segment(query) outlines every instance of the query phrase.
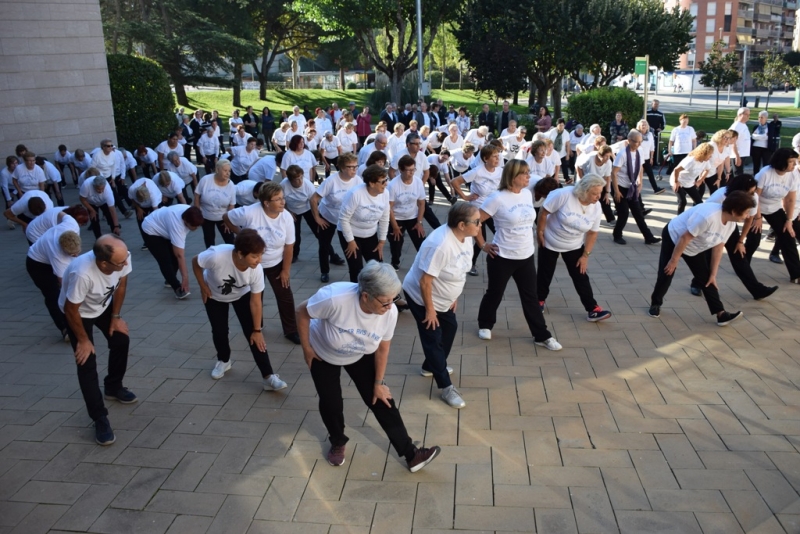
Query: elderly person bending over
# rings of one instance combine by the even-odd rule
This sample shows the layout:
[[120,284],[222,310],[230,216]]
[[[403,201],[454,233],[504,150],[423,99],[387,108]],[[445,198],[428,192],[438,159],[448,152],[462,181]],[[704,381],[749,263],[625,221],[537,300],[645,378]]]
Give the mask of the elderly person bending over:
[[297,317],[302,349],[319,397],[319,411],[328,432],[331,446],[326,458],[332,466],[341,466],[345,461],[345,445],[349,439],[344,432],[343,401],[340,374],[343,366],[365,403],[374,414],[399,456],[404,457],[411,473],[422,469],[440,453],[440,447],[420,448],[414,446],[384,379],[389,352],[398,314],[394,301],[402,286],[391,266],[370,260],[359,274],[357,283],[338,282],[324,287],[297,308]]

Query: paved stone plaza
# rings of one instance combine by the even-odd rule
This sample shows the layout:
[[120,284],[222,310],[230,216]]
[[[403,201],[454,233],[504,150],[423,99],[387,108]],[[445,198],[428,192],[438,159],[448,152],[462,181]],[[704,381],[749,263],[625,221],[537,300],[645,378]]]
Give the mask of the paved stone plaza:
[[[442,455],[421,472],[410,475],[350,384],[344,389],[349,441],[345,466],[334,468],[324,460],[328,447],[313,385],[299,348],[283,339],[270,291],[265,292],[265,336],[273,366],[290,387],[280,392],[265,392],[241,332],[232,329],[234,367],[218,382],[209,377],[215,358],[208,322],[194,280],[190,299],[178,302],[167,289],[132,220],[123,221],[125,239],[131,248],[133,267],[123,314],[131,329],[131,349],[126,383],[141,399],[137,405],[108,404],[117,442],[109,447],[98,447],[79,391],[72,352],[60,339],[24,266],[26,243],[20,232],[0,231],[0,265],[6,277],[0,298],[0,533],[93,532],[114,534],[205,533],[438,533],[446,531],[572,533],[675,533],[800,532],[800,310],[800,288],[789,284],[785,268],[768,262],[766,241],[754,260],[756,272],[767,285],[781,284],[780,290],[764,303],[751,300],[723,257],[720,287],[726,308],[745,311],[745,317],[726,329],[717,327],[702,299],[688,292],[689,272],[682,262],[658,320],[646,316],[660,248],[646,246],[630,220],[627,246],[614,245],[605,227],[589,264],[598,302],[615,313],[608,322],[589,323],[562,264],[544,315],[564,350],[555,354],[532,344],[513,285],[506,295],[490,342],[477,339],[477,308],[486,284],[484,258],[479,263],[481,277],[469,278],[457,310],[461,326],[449,363],[468,407],[458,412],[444,405],[431,378],[418,376],[422,356],[411,314],[400,314],[386,377],[414,440],[442,446]],[[300,262],[292,267],[292,285],[298,303],[320,288],[315,239],[305,232]],[[656,209],[647,219],[657,233],[675,214],[675,198],[670,193],[654,198],[646,185],[648,203]],[[189,238],[188,257],[202,251],[199,231]],[[347,280],[346,267],[333,267],[332,281]],[[400,275],[410,267],[413,252],[409,240]],[[83,230],[85,251],[92,242],[91,232]],[[106,349],[99,343],[99,363],[104,366]],[[67,199],[76,200],[75,188],[68,189]],[[442,220],[447,206],[436,206]]]

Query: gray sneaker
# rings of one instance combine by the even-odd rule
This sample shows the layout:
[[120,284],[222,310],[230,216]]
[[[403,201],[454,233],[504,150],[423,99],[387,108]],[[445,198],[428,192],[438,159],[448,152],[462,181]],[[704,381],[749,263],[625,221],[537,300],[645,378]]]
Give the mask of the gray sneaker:
[[267,391],[272,390],[279,390],[283,389],[287,387],[287,383],[280,379],[279,375],[273,374],[269,377],[263,379],[263,389]]
[[441,394],[441,398],[451,407],[457,409],[461,409],[466,405],[458,390],[452,385],[443,389]]

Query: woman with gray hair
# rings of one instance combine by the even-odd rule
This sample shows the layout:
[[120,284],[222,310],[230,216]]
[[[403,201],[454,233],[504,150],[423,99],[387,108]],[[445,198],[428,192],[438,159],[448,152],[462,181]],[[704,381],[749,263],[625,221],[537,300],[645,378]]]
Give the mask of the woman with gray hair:
[[215,245],[215,226],[226,244],[232,244],[235,236],[225,224],[222,217],[229,211],[233,209],[236,202],[236,186],[230,181],[231,169],[230,161],[220,159],[216,164],[214,175],[205,175],[200,181],[195,191],[193,205],[201,209],[203,216],[203,222],[202,227],[205,247],[208,248]]
[[543,310],[549,291],[559,255],[561,256],[583,305],[588,314],[587,321],[594,322],[605,320],[611,316],[611,312],[602,309],[595,300],[587,271],[588,260],[595,245],[602,213],[599,201],[606,181],[601,177],[593,174],[586,174],[576,186],[562,188],[550,193],[539,212],[537,227],[537,235],[539,244],[537,290],[539,298],[539,306]]
[[184,185],[183,190],[183,195],[185,199],[189,200],[189,186],[191,186],[193,193],[197,188],[198,184],[197,173],[197,167],[184,157],[180,156],[177,151],[172,151],[167,154],[166,162],[163,169],[178,175],[182,180]]
[[411,473],[422,469],[440,453],[440,447],[417,448],[410,438],[385,380],[387,362],[398,315],[394,302],[401,288],[401,284],[393,268],[387,264],[369,261],[359,274],[357,283],[339,282],[324,287],[297,307],[298,329],[305,361],[309,368],[319,399],[319,411],[328,432],[331,446],[326,458],[332,466],[341,466],[345,461],[345,448],[348,438],[344,432],[343,400],[340,375],[342,367],[347,372],[361,397],[385,432],[399,456],[404,457]]
[[773,151],[769,150],[769,127],[767,121],[769,113],[765,110],[761,110],[758,115],[758,122],[753,128],[751,136],[752,140],[751,152],[751,156],[753,164],[753,175],[756,175],[764,167],[770,164]]

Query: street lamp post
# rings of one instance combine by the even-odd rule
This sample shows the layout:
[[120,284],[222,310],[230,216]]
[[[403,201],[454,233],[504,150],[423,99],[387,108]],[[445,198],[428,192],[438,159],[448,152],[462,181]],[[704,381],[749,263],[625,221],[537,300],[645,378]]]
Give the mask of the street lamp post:
[[696,66],[696,51],[690,49],[689,54],[692,59],[692,74],[691,78],[690,93],[689,104],[691,107],[692,103],[693,93],[695,76]]

